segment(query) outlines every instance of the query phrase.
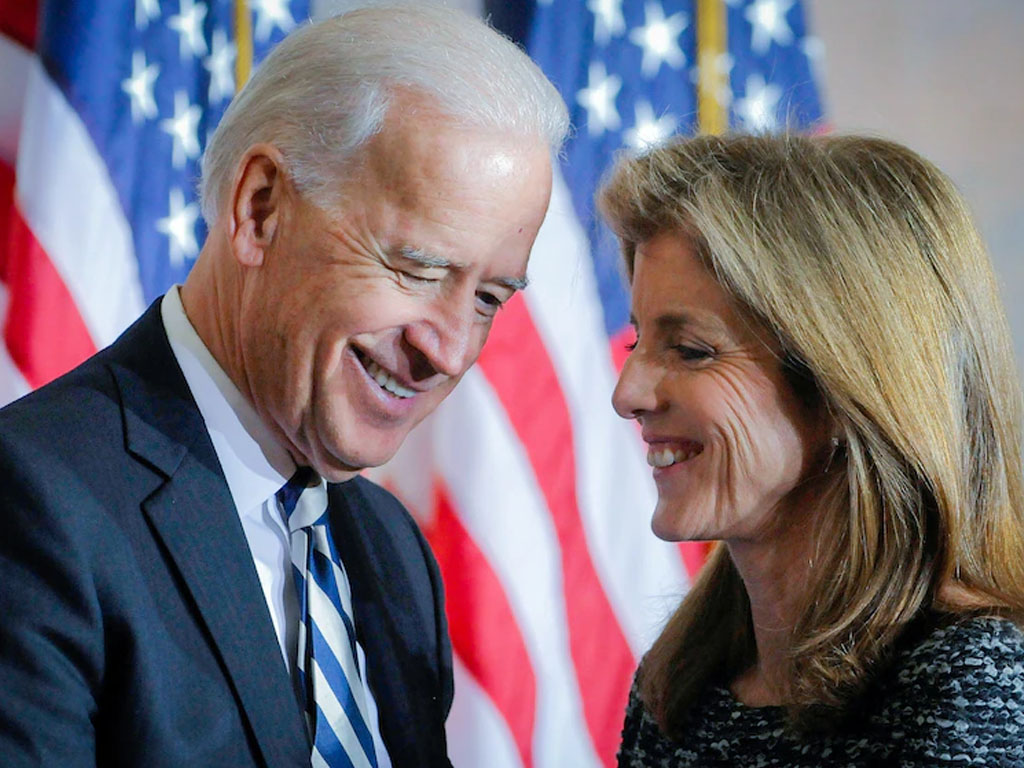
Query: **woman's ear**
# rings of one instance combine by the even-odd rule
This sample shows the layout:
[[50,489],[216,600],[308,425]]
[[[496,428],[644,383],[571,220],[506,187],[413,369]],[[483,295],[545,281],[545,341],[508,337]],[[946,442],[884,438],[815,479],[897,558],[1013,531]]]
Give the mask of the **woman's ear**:
[[283,172],[283,159],[279,151],[271,145],[257,144],[250,148],[240,160],[233,187],[230,229],[229,235],[235,257],[240,264],[252,267],[261,265],[267,249],[272,242],[281,214],[285,176]]

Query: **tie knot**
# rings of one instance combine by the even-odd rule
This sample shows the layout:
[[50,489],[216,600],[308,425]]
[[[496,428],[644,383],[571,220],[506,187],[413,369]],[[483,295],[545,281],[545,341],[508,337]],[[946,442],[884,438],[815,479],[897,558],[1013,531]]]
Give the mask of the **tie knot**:
[[289,480],[275,495],[281,505],[287,519],[290,518],[296,507],[300,494],[308,487],[314,471],[308,467],[300,467]]

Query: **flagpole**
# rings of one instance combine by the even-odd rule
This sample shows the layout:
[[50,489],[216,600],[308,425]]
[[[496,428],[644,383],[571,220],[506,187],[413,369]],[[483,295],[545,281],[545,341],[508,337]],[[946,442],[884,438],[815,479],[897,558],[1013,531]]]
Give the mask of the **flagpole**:
[[727,25],[726,6],[724,0],[698,0],[697,12],[698,108],[698,122],[700,134],[720,134],[728,129],[728,110],[721,97],[727,87],[725,80],[727,69],[721,64],[727,51]]
[[241,90],[251,74],[253,55],[252,22],[247,0],[235,0],[234,7],[235,36],[236,48],[235,72],[236,92]]

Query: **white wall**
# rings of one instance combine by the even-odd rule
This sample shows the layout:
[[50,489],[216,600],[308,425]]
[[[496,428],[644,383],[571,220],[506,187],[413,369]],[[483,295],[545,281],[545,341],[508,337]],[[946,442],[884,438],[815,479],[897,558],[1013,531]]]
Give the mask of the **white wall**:
[[1024,374],[1024,43],[1024,1],[1014,0],[805,0],[811,29],[824,41],[824,93],[827,112],[837,130],[874,133],[898,140],[925,155],[953,178],[970,204],[989,248],[1001,285],[1016,344],[1018,364]]

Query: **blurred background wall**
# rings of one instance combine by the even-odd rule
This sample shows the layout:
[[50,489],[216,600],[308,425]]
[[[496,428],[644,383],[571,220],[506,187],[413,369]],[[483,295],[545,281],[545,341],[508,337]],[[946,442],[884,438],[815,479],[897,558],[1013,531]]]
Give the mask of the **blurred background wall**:
[[[1024,0],[804,0],[810,30],[820,39],[821,88],[827,114],[836,131],[870,133],[903,142],[929,158],[952,177],[970,203],[993,258],[1015,341],[1018,364],[1024,379],[1024,43]],[[368,0],[314,0],[315,13],[326,14],[365,4]],[[449,0],[447,4],[480,14],[483,0]]]
[[804,0],[810,27],[823,43],[822,69],[825,110],[838,132],[867,132],[899,140],[923,154],[952,176],[971,206],[994,261],[1015,340],[1018,364],[1024,376],[1024,43],[1024,2],[1018,0],[878,0]]

